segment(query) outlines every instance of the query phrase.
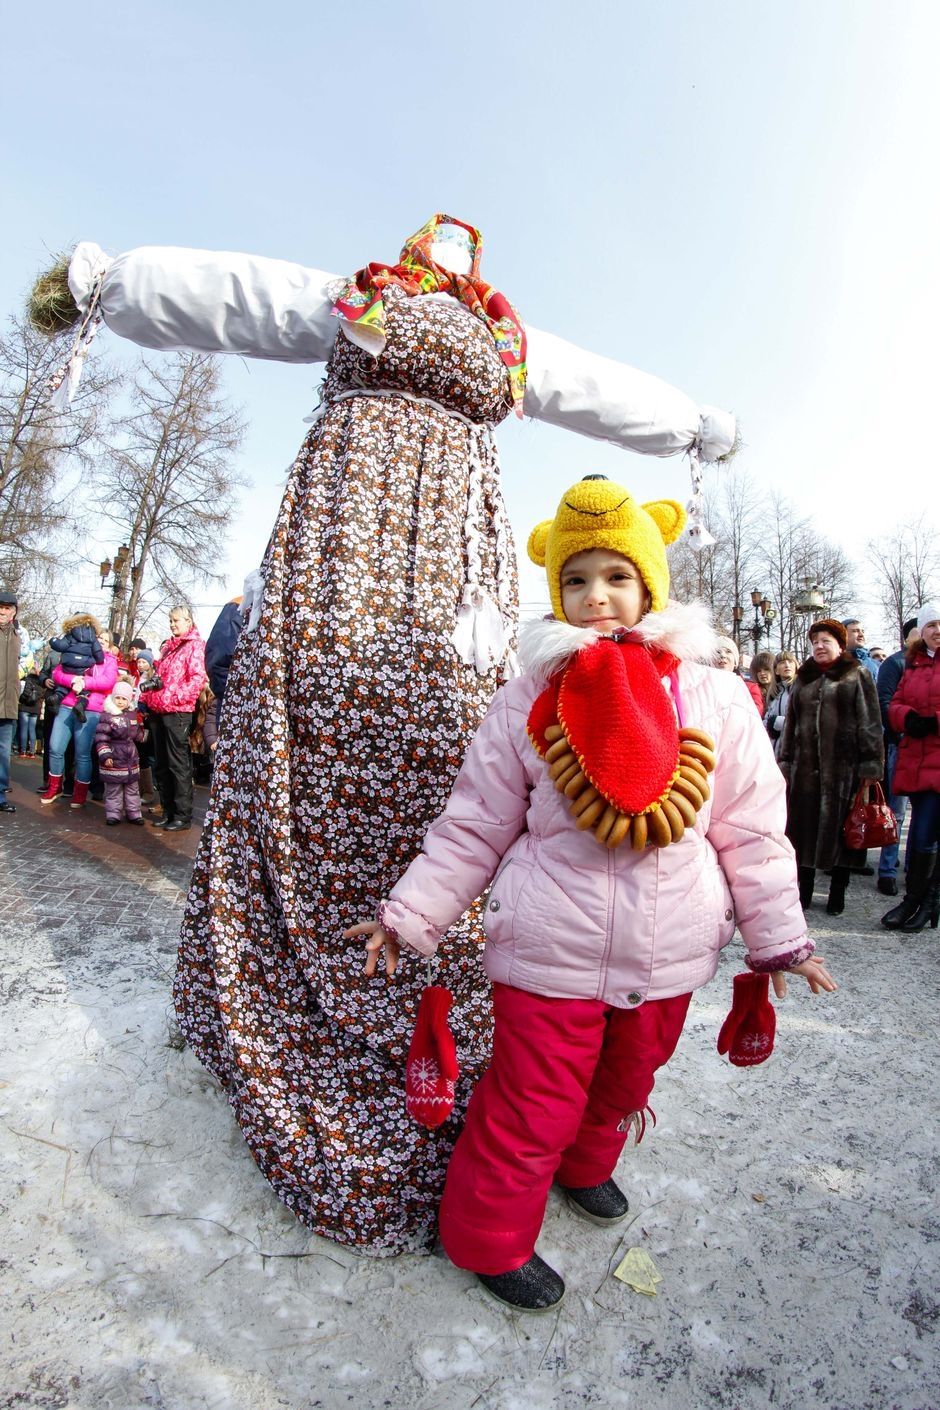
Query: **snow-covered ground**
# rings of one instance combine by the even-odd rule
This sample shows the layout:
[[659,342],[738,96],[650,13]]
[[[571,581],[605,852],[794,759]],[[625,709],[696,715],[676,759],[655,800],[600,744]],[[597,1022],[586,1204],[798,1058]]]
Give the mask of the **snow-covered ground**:
[[[438,1410],[536,1410],[540,1407],[821,1407],[825,1410],[936,1410],[940,1405],[937,1153],[938,932],[898,940],[876,927],[884,903],[868,879],[853,882],[845,916],[830,921],[818,893],[811,926],[842,986],[835,997],[812,999],[801,980],[778,1008],[777,1051],[760,1069],[735,1070],[714,1049],[741,954],[733,944],[716,981],[696,997],[681,1047],[653,1094],[659,1125],[620,1167],[632,1208],[628,1224],[612,1232],[585,1224],[552,1197],[539,1247],[568,1282],[568,1297],[557,1316],[510,1316],[442,1256],[371,1260],[312,1236],[279,1204],[257,1171],[215,1083],[177,1042],[168,992],[188,859],[148,830],[104,829],[101,809],[40,815],[19,788],[17,816],[1,820],[0,1317],[3,1350],[0,1407],[203,1410],[341,1407]],[[663,1277],[656,1298],[643,1297],[610,1275],[629,1246],[649,1252]]]

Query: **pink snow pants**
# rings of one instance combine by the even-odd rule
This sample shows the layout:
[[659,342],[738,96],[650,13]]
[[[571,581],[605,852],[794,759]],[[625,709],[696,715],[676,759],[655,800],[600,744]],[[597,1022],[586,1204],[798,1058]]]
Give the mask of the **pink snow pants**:
[[440,1234],[444,1248],[454,1265],[479,1273],[497,1274],[517,1269],[532,1257],[553,1179],[570,1188],[600,1185],[611,1176],[626,1141],[625,1117],[646,1107],[657,1069],[672,1057],[684,1024],[691,994],[646,1002],[636,1009],[620,1009],[596,1000],[544,997],[496,983],[493,990],[495,1027],[493,1059],[471,1098],[464,1129],[451,1157],[440,1213]]

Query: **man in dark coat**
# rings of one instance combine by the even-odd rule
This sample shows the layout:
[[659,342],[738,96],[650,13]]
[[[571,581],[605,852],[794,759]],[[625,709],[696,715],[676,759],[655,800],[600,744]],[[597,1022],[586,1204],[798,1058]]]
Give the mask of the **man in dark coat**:
[[859,869],[866,855],[845,847],[843,825],[862,780],[881,780],[884,766],[883,729],[874,680],[857,659],[846,651],[847,634],[841,622],[824,618],[809,627],[813,655],[800,667],[791,690],[778,761],[788,785],[788,811],[787,834],[796,850],[803,907],[810,905],[816,869],[831,870],[832,876],[827,910],[831,914],[841,914],[850,869]]
[[855,618],[843,619],[842,626],[846,629],[847,643],[846,648],[849,654],[859,661],[876,681],[879,671],[879,664],[871,655],[865,643],[865,629],[860,620]]
[[[906,651],[919,637],[916,617],[904,622],[902,632],[903,644],[901,650],[888,657],[880,666],[876,684],[884,731],[886,752],[885,793],[896,819],[899,839],[907,809],[907,795],[893,795],[893,782],[900,737],[889,727],[888,708],[900,682],[904,670]],[[900,842],[881,848],[877,887],[882,894],[893,896],[899,892],[897,877]]]
[[15,806],[7,801],[12,742],[18,719],[20,687],[19,679],[20,639],[17,623],[17,596],[11,592],[0,592],[0,812],[12,814],[16,812]]

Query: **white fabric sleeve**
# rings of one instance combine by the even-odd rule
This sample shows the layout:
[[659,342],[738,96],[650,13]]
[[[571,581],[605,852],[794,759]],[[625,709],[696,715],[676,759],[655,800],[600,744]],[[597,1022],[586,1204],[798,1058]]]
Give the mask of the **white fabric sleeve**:
[[142,247],[109,259],[98,246],[86,241],[76,247],[69,268],[69,286],[81,312],[86,312],[97,274],[104,271],[100,308],[106,325],[117,334],[143,346],[163,350],[181,348],[297,363],[323,361],[329,356],[340,321],[331,312],[335,300],[327,290],[337,276],[289,262],[242,254],[167,247]]
[[644,454],[667,457],[695,449],[704,461],[715,461],[731,449],[737,436],[734,416],[710,407],[699,407],[693,400],[657,377],[584,350],[553,335],[528,326],[527,379],[523,409],[525,414],[561,427]]

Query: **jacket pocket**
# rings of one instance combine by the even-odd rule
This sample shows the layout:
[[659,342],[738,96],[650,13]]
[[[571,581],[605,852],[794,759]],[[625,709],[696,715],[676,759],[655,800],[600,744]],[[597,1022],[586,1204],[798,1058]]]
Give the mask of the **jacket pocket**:
[[514,920],[520,897],[532,871],[532,862],[519,858],[512,858],[505,862],[494,879],[486,899],[483,922],[485,934],[494,945],[510,943],[513,938]]

